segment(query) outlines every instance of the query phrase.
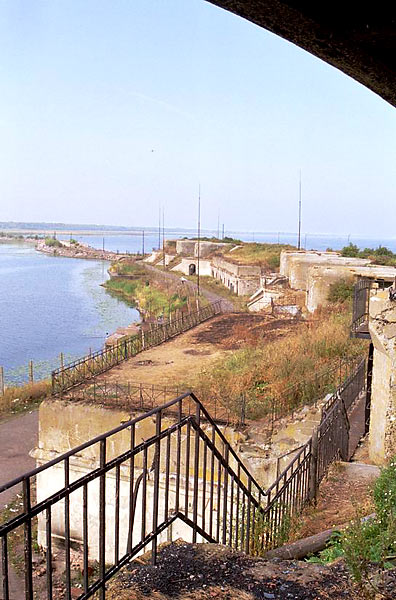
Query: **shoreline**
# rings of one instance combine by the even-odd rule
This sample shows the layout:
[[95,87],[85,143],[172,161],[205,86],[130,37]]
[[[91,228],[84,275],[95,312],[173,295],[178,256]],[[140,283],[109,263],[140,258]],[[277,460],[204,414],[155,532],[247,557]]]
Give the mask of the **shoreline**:
[[73,244],[65,241],[59,242],[60,246],[48,246],[45,242],[45,240],[39,240],[38,243],[35,239],[36,243],[35,249],[39,252],[53,256],[59,256],[69,258],[97,260],[103,260],[111,262],[132,256],[124,253],[117,253],[112,251],[100,250],[83,243]]

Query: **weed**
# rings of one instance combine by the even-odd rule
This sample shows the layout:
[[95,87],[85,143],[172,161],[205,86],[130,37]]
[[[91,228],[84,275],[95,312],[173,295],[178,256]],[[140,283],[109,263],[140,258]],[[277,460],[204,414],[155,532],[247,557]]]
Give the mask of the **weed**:
[[330,287],[328,295],[328,300],[333,303],[344,302],[352,299],[354,291],[353,283],[344,279],[333,283]]
[[0,415],[3,413],[12,413],[21,412],[28,409],[31,409],[38,405],[51,391],[51,384],[49,380],[44,380],[35,383],[31,383],[21,386],[9,387],[5,389],[4,395],[0,395]]

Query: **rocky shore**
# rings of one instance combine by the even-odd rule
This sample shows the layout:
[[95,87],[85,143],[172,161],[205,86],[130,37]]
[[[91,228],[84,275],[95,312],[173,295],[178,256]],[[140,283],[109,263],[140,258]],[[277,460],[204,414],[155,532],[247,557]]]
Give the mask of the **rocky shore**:
[[83,243],[73,243],[66,241],[59,242],[55,245],[48,245],[45,240],[39,240],[36,245],[36,250],[53,256],[59,256],[71,258],[89,259],[98,260],[115,261],[130,255],[115,253],[117,252],[99,250]]

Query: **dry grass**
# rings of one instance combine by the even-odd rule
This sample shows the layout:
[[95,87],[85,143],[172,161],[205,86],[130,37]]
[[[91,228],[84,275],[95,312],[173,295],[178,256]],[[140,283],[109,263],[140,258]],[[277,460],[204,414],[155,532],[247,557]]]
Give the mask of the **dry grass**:
[[51,384],[49,380],[44,380],[36,383],[30,383],[22,386],[10,387],[6,388],[4,395],[0,396],[0,417],[6,414],[13,413],[22,412],[35,406],[40,403],[43,399],[51,393]]
[[209,371],[189,383],[203,401],[215,400],[237,410],[243,396],[246,398],[251,418],[259,418],[266,415],[271,399],[283,400],[286,412],[300,405],[314,401],[338,385],[339,381],[339,365],[341,360],[351,361],[365,354],[367,346],[364,341],[349,338],[350,314],[343,305],[317,313],[314,321],[300,324],[282,338],[270,342],[266,341],[266,332],[263,327],[262,337],[256,336],[255,340],[249,343],[249,335],[245,335],[246,347],[221,360]]
[[277,270],[279,267],[281,250],[292,250],[296,248],[290,245],[284,244],[249,243],[248,242],[235,250],[224,254],[224,258],[228,259],[232,262],[249,265],[257,265],[271,271]]

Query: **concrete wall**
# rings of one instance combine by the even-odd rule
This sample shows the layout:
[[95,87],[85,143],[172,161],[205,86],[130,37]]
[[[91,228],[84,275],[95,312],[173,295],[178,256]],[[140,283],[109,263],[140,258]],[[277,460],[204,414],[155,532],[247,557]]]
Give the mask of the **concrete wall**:
[[282,294],[280,292],[263,289],[260,293],[254,294],[251,299],[251,301],[248,305],[248,310],[252,312],[258,312],[270,306],[271,306],[271,300],[275,300],[279,298]]
[[[198,242],[195,240],[176,240],[176,253],[184,255],[198,257]],[[199,247],[199,251],[200,257],[204,258],[208,256],[218,250],[230,244],[205,241],[200,241]]]
[[[189,276],[189,268],[191,264],[195,264],[196,270],[198,267],[198,259],[194,258],[182,258],[180,263],[175,266],[176,267],[171,268],[171,271],[177,271],[182,273]],[[210,260],[200,260],[200,275],[205,276],[212,276],[212,269]]]
[[284,251],[281,253],[280,268],[280,273],[289,278],[289,284],[292,289],[308,291],[308,283],[311,267],[321,266],[328,267],[349,267],[352,269],[359,267],[363,267],[370,264],[370,260],[366,259],[343,257],[334,252],[307,252],[303,251],[297,252]]
[[212,261],[212,276],[217,279],[218,279],[231,291],[239,296],[244,295],[250,295],[257,291],[260,285],[260,279],[261,271],[260,267],[235,264],[228,261],[220,257],[214,257]]
[[[39,466],[86,441],[114,428],[138,415],[114,407],[110,408],[86,403],[52,399],[42,403],[39,412],[39,445],[32,453]],[[114,556],[115,547],[116,489],[116,469],[106,474],[106,561],[111,563]],[[199,462],[200,474],[198,519],[204,514],[208,522],[211,515],[216,528],[217,520],[217,493],[224,497],[224,487],[218,484],[216,465],[214,476],[215,503],[211,511],[209,503],[210,481],[210,459],[206,465],[206,478],[205,497],[203,491],[204,454],[201,450]],[[88,483],[87,493],[88,501],[89,556],[93,560],[98,560],[99,546],[98,517],[99,513],[99,480]],[[121,465],[120,473],[120,554],[125,552],[128,536],[129,524],[130,473],[128,460]],[[100,445],[95,444],[70,458],[70,482],[76,481],[100,465]],[[37,502],[43,500],[63,488],[65,480],[64,464],[60,463],[40,473],[37,478]],[[181,432],[181,464],[180,505],[184,507],[186,490],[188,490],[189,509],[192,513],[193,485],[193,457],[195,442],[194,430],[190,436],[190,447],[192,451],[189,464],[189,477],[186,478],[186,455],[187,431],[184,427]],[[70,533],[72,541],[79,545],[83,539],[83,488],[74,491],[70,498]],[[130,449],[130,431],[126,429],[108,439],[106,450],[107,461]],[[61,542],[64,535],[64,502],[57,502],[52,508],[53,542]],[[176,436],[172,436],[170,451],[170,482],[169,507],[170,513],[175,508],[176,488]],[[159,524],[163,519],[165,508],[165,489],[166,439],[161,442],[159,517]],[[136,445],[153,436],[155,432],[155,419],[147,418],[136,424]],[[139,487],[133,531],[133,543],[137,544],[141,538],[142,516],[142,486]],[[152,530],[153,499],[153,472],[147,480],[146,531]],[[172,537],[191,541],[191,529],[179,520],[172,527]],[[239,432],[229,427],[221,427],[232,445],[237,448],[244,439]],[[38,516],[38,542],[41,546],[46,547],[46,532],[45,513]],[[143,452],[135,457],[134,484],[142,472]],[[247,455],[246,459],[254,474],[258,468],[257,454]],[[174,422],[173,416],[163,417],[162,424],[163,431]],[[151,467],[154,457],[154,445],[148,450],[147,465]],[[159,539],[159,543],[169,540],[169,531],[165,531]],[[236,463],[231,456],[230,465],[237,471]],[[219,450],[223,446],[218,438]]]
[[311,266],[308,272],[307,289],[306,306],[309,312],[314,312],[319,306],[325,306],[329,303],[328,298],[329,292],[332,285],[333,284],[343,280],[352,283],[354,279],[354,275],[347,267],[337,266]]
[[191,256],[194,256],[196,242],[193,240],[177,240],[176,243],[176,253],[179,254]]
[[396,303],[389,300],[387,291],[374,290],[370,299],[369,329],[374,347],[374,355],[369,442],[369,456],[377,465],[385,464],[390,458],[396,454]]

